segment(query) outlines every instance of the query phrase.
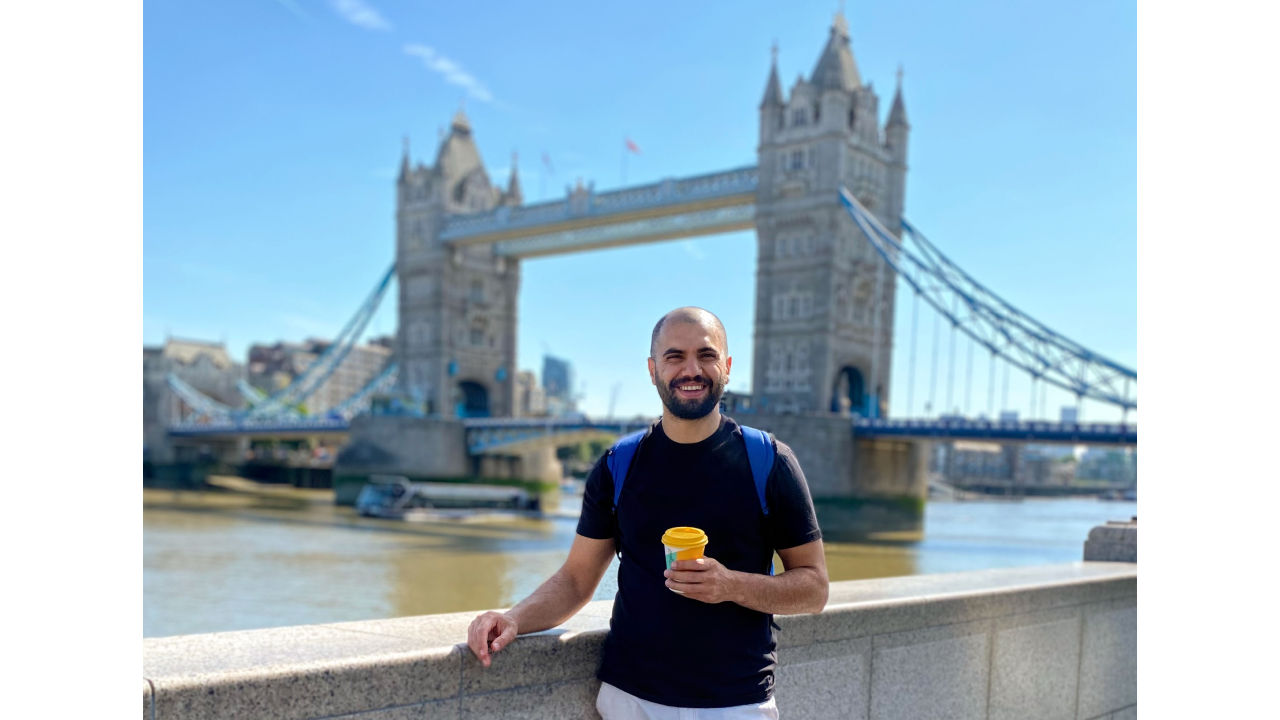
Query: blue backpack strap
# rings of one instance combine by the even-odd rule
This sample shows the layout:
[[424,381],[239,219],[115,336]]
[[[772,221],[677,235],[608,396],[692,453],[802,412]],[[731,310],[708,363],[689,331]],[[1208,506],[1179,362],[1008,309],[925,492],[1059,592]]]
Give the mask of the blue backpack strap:
[[[768,516],[770,511],[767,503],[766,490],[767,480],[772,471],[776,456],[776,451],[769,435],[763,431],[740,425],[746,446],[754,483],[763,513]],[[770,576],[774,574],[774,568],[771,561],[769,572]]]
[[766,432],[745,426],[740,425],[746,445],[748,457],[757,494],[763,513],[767,516],[770,511],[767,503],[766,492],[766,483],[774,464],[776,452],[770,437]]
[[613,505],[616,510],[630,465],[641,440],[645,437],[647,430],[642,430],[623,437],[614,444],[607,453],[606,464],[614,483]]

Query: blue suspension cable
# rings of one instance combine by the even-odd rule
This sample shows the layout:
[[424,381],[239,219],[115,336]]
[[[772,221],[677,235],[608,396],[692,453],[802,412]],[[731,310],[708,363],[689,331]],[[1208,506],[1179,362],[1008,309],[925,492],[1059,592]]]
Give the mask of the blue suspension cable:
[[968,345],[965,393],[964,410],[966,417],[970,411],[970,395],[972,379],[973,363],[973,350],[974,344],[971,340]]
[[987,413],[989,418],[994,418],[994,390],[996,354],[992,352],[989,357],[989,370],[988,393],[988,404]]
[[[945,408],[946,412],[950,413],[953,408],[953,400],[954,364],[955,344],[957,328],[955,321],[952,320],[950,340],[947,394],[947,400]],[[953,300],[952,318],[956,317],[955,316],[958,300]]]
[[937,373],[939,334],[941,315],[935,312],[934,317],[934,326],[932,356],[932,366],[930,384],[930,389],[929,410],[932,411],[936,406],[936,395]]
[[908,418],[912,417],[913,411],[913,387],[914,383],[916,346],[918,308],[919,304],[919,292],[913,293],[913,305],[911,339],[910,353],[908,366],[907,413]]
[[1030,403],[1029,420],[1034,420],[1036,417],[1036,395],[1037,387],[1035,375],[1031,375],[1030,398]]
[[1006,361],[1003,366],[1004,370],[1002,401],[1002,410],[1006,410],[1010,409],[1008,400],[1009,390],[1009,372],[1010,364]]

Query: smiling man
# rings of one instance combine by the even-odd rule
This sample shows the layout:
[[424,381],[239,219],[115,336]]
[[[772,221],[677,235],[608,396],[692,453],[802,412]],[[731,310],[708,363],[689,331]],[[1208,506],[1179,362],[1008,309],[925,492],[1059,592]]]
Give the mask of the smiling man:
[[[599,461],[588,478],[577,535],[564,566],[528,598],[504,614],[489,612],[476,617],[469,630],[468,645],[485,666],[519,634],[544,630],[566,621],[591,599],[616,550],[621,560],[611,626],[598,676],[603,681],[596,706],[605,720],[660,720],[778,718],[773,693],[776,642],[772,614],[819,613],[827,600],[828,582],[820,534],[804,475],[788,446],[719,414],[719,406],[732,366],[724,327],[716,316],[701,308],[685,307],[668,312],[653,328],[648,369],[663,405],[662,418],[643,433],[622,440]],[[661,537],[668,528],[690,525],[706,532],[705,558],[667,566]],[[771,561],[776,550],[786,570],[773,575]]]

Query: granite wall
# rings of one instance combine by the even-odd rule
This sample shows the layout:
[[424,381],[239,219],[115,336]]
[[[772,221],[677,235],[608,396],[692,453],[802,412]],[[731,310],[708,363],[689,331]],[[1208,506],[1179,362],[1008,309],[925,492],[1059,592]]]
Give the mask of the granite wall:
[[[933,718],[1080,720],[1136,718],[1137,565],[1128,563],[1082,562],[1061,565],[832,583],[828,607],[818,615],[779,616],[778,706],[783,719],[834,718],[879,720]],[[422,720],[476,718],[595,718],[596,672],[611,610],[611,601],[592,602],[558,629],[523,637],[496,657],[492,667],[484,670],[465,648],[465,631],[475,612],[143,640],[144,720],[262,718],[285,720]]]

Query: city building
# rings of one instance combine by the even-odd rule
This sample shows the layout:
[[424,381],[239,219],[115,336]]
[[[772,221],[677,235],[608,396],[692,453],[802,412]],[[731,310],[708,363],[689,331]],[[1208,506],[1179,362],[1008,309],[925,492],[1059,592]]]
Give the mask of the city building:
[[244,403],[236,384],[245,377],[245,368],[233,360],[222,343],[169,338],[160,346],[144,346],[144,459],[166,463],[172,459],[166,432],[168,427],[190,417],[193,410],[168,386],[167,376],[171,373],[211,399],[231,407],[239,407]]
[[[329,377],[304,403],[306,411],[313,415],[320,415],[336,407],[362,389],[384,369],[392,353],[390,338],[376,338],[365,344],[352,347],[342,362]],[[332,345],[329,340],[309,339],[300,343],[280,342],[269,345],[257,344],[249,347],[248,378],[250,384],[269,395],[286,387],[309,368]]]
[[1076,475],[1082,480],[1099,480],[1118,485],[1136,486],[1136,448],[1109,448],[1103,449],[1089,449],[1080,459]]
[[516,387],[517,411],[518,416],[525,417],[538,417],[547,415],[547,405],[545,391],[538,383],[535,373],[526,370],[518,373],[515,382]]
[[1077,476],[1076,449],[1069,445],[1045,445],[967,441],[935,444],[933,472],[938,473],[950,483],[960,485],[1001,485],[1044,486],[1072,484]]
[[563,415],[576,412],[578,397],[573,393],[574,373],[572,365],[568,360],[554,357],[550,355],[544,355],[543,360],[542,386],[546,400],[546,409],[547,413],[554,416]]
[[548,398],[556,398],[568,402],[571,398],[573,376],[573,369],[569,361],[544,354],[543,361],[542,386]]

